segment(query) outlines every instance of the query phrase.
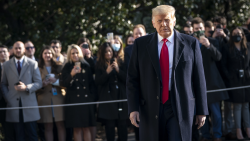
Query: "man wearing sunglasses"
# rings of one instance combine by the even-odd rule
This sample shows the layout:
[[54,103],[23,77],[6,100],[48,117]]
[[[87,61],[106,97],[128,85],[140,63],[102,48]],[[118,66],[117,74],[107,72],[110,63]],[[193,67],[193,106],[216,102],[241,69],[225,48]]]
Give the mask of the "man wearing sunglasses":
[[59,40],[52,40],[51,42],[51,46],[55,52],[56,58],[56,60],[64,65],[66,63],[66,59],[61,53],[62,48],[61,43]]
[[35,55],[35,49],[34,45],[31,41],[27,41],[26,43],[25,41],[25,55],[30,58],[36,61],[39,61],[37,60],[39,59],[35,58],[34,53]]

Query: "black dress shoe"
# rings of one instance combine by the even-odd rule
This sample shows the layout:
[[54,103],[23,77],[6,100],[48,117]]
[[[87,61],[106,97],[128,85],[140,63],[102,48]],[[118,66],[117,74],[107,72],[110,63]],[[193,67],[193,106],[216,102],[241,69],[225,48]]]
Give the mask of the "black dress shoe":
[[237,138],[234,134],[230,132],[231,133],[226,134],[225,137],[226,140],[237,140]]

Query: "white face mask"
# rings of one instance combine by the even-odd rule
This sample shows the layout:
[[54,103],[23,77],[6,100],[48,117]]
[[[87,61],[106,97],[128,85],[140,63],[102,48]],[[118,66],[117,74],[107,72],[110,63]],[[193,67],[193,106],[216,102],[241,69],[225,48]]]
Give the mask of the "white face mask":
[[120,44],[112,44],[112,48],[113,48],[115,52],[116,50],[116,52],[120,50]]

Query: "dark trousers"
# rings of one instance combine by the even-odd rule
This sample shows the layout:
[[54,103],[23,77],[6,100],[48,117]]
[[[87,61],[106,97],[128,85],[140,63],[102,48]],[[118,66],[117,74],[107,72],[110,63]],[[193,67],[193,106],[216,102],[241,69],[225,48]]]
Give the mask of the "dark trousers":
[[170,101],[169,99],[165,104],[160,104],[160,113],[159,132],[159,137],[160,141],[182,141],[181,136],[179,124],[177,118],[174,116],[172,108]]
[[134,126],[135,137],[136,141],[139,141],[139,128]]
[[16,138],[15,133],[14,124],[9,122],[3,122],[2,125],[4,130],[5,140],[3,141],[15,141],[15,136]]
[[42,123],[37,123],[38,133],[38,135],[40,139],[40,141],[45,141],[45,131],[44,124]]
[[198,127],[199,126],[195,125],[196,120],[196,116],[194,116],[192,128],[192,141],[199,141],[200,135],[199,134],[199,130],[197,129]]
[[115,141],[115,128],[117,124],[118,134],[118,141],[127,141],[127,123],[126,121],[128,120],[124,119],[126,120],[106,120],[105,123],[105,129],[107,141]]
[[[37,125],[36,121],[32,122],[25,122],[24,124],[23,115],[23,111],[21,108],[19,111],[19,122],[17,123],[13,123],[14,128],[16,137],[16,141],[38,141],[37,132]],[[22,103],[20,99],[19,106],[22,107]]]

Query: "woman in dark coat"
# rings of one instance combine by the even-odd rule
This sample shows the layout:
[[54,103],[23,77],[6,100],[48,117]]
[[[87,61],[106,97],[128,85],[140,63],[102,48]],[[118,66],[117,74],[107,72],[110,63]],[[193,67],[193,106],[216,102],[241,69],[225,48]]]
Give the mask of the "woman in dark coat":
[[[95,98],[95,85],[90,67],[88,63],[84,59],[80,47],[77,45],[73,44],[68,47],[67,56],[68,61],[65,65],[62,71],[62,85],[67,88],[65,102],[66,104],[79,103],[93,102]],[[84,141],[91,141],[91,135],[89,127],[96,126],[95,115],[95,105],[84,105],[80,106],[71,106],[65,107],[65,117],[66,127],[74,128],[74,141],[81,141],[84,139]],[[74,65],[80,62],[80,66]],[[81,136],[83,131],[83,139]]]
[[[96,65],[96,75],[95,80],[98,87],[99,101],[106,101],[113,100],[126,99],[125,87],[126,79],[126,66],[123,60],[118,58],[114,58],[114,51],[110,43],[106,42],[99,49],[99,54],[98,59]],[[106,133],[107,141],[114,141],[115,137],[115,127],[117,124],[118,130],[118,135],[119,141],[127,141],[127,124],[126,122],[128,118],[127,102],[117,102],[119,103],[99,104],[98,117],[105,121],[105,129]]]
[[[81,48],[84,58],[90,66],[91,70],[91,72],[92,72],[94,76],[95,74],[95,68],[96,58],[97,57],[93,56],[92,50],[93,52],[92,44],[91,46],[90,40],[84,37],[82,37],[77,41],[77,45]],[[92,126],[91,128],[90,126],[91,137],[92,141],[95,141],[96,133],[97,129],[96,131],[96,126]],[[95,110],[96,112],[96,107]]]
[[[232,33],[230,38],[229,45],[225,50],[223,53],[222,64],[222,68],[224,72],[228,82],[228,86],[231,87],[237,87],[241,86],[250,85],[250,79],[249,75],[250,71],[249,69],[250,57],[250,46],[247,44],[245,35],[241,28],[237,27],[230,33]],[[241,115],[243,115],[243,125],[245,126],[248,138],[250,137],[250,132],[249,113],[250,91],[249,87],[244,89],[239,89],[228,91],[229,93],[230,101],[233,102],[234,106],[233,113],[234,111],[234,116],[236,127],[237,138],[239,139],[243,139],[244,138],[242,134],[241,127]]]

